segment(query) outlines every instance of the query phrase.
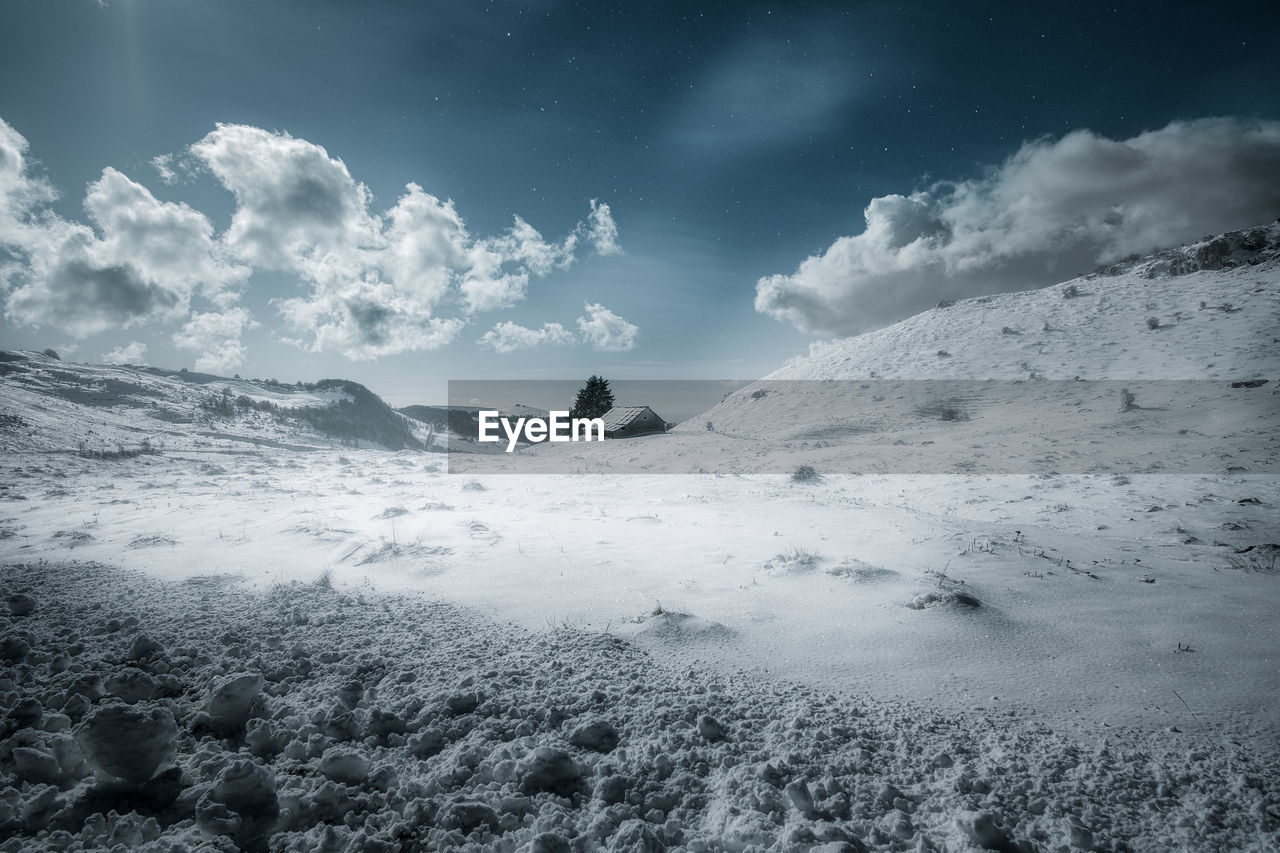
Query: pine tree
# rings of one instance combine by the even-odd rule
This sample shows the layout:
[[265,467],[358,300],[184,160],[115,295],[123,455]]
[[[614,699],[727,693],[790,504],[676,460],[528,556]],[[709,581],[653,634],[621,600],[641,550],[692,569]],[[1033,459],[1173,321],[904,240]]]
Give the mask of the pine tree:
[[600,418],[614,406],[614,398],[607,380],[599,376],[593,375],[587,380],[586,384],[578,393],[573,407],[571,411],[571,417],[578,418]]

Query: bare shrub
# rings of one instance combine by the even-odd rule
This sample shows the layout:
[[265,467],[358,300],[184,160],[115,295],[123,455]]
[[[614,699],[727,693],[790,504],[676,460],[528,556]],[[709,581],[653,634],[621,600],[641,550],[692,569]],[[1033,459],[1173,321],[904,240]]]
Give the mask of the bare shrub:
[[799,465],[792,473],[790,479],[794,482],[808,482],[822,479],[816,470],[811,465]]
[[808,571],[814,568],[822,559],[819,554],[798,547],[792,546],[785,551],[777,554],[764,564],[766,569],[790,572]]

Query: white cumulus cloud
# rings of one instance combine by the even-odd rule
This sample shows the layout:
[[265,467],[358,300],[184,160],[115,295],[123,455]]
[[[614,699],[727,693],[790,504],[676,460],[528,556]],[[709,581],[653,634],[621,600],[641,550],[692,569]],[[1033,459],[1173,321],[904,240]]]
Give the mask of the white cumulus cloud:
[[103,361],[108,364],[144,365],[147,363],[145,359],[148,348],[147,344],[136,341],[132,341],[127,344],[113,349],[103,355]]
[[246,349],[241,339],[243,332],[256,326],[248,311],[241,307],[234,307],[220,312],[195,313],[171,339],[175,346],[197,353],[195,367],[196,371],[223,374],[230,373],[243,364],[246,356]]
[[293,341],[313,351],[332,350],[356,359],[439,348],[450,343],[472,315],[511,306],[525,298],[531,280],[571,266],[584,235],[600,255],[618,252],[617,231],[607,205],[592,201],[589,217],[559,242],[546,240],[533,226],[517,215],[508,231],[484,238],[472,234],[450,200],[441,200],[411,182],[392,208],[375,213],[368,189],[352,177],[344,162],[310,141],[240,125],[223,125],[190,148],[191,156],[203,163],[236,198],[236,210],[224,240],[237,256],[256,266],[295,273],[310,289],[304,294],[278,303]]
[[545,323],[541,329],[528,328],[509,321],[505,321],[497,324],[480,338],[476,343],[500,353],[508,353],[522,349],[527,349],[545,345],[570,345],[576,342],[575,336],[558,323]]
[[613,219],[611,209],[608,204],[592,199],[590,203],[591,210],[586,225],[586,234],[598,254],[603,255],[621,254],[622,250],[618,240],[618,229]]
[[217,301],[235,298],[231,289],[248,276],[249,269],[228,261],[208,218],[185,205],[159,201],[150,191],[113,168],[104,169],[100,178],[88,186],[83,206],[92,226],[59,217],[47,207],[57,196],[45,180],[30,174],[26,140],[0,119],[0,243],[10,256],[0,269],[0,279],[7,294],[5,314],[10,321],[21,324],[60,327],[79,337],[107,328],[129,326],[157,319],[175,319],[187,314],[192,297],[198,294]]
[[299,292],[272,300],[284,323],[278,336],[309,350],[336,352],[354,360],[440,348],[452,342],[476,314],[508,307],[525,298],[532,280],[569,268],[584,248],[601,255],[620,253],[617,228],[608,205],[591,199],[589,215],[560,240],[548,240],[519,215],[501,234],[473,235],[451,201],[442,200],[412,182],[388,209],[376,210],[369,188],[354,178],[343,161],[311,141],[244,125],[223,124],[181,153],[155,156],[150,163],[165,184],[176,184],[204,170],[233,195],[236,203],[227,230],[217,234],[208,217],[184,204],[160,201],[145,187],[110,166],[86,190],[84,223],[65,218],[50,209],[58,194],[31,166],[26,139],[0,119],[0,292],[6,318],[13,323],[61,328],[76,336],[152,322],[184,325],[174,341],[198,353],[209,370],[238,365],[245,357],[239,334],[254,321],[236,306],[244,286],[259,269],[297,276]]
[[794,273],[767,276],[757,281],[756,309],[812,332],[852,335],[900,319],[943,299],[1042,286],[1085,272],[1098,264],[1224,231],[1271,221],[1280,210],[1280,122],[1209,118],[1175,123],[1127,139],[1111,140],[1087,130],[1025,143],[1014,155],[982,177],[938,184],[905,195],[895,194],[873,199],[866,208],[864,232],[838,239],[822,253],[804,260]]
[[585,303],[584,307],[585,315],[577,318],[577,325],[584,341],[599,351],[629,351],[635,347],[639,328],[598,303]]

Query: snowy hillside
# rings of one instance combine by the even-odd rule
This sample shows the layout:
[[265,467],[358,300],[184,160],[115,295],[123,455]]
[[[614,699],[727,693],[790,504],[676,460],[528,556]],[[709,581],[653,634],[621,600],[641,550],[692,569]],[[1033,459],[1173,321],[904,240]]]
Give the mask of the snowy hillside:
[[764,379],[790,379],[1245,379],[1280,376],[1280,228],[1280,224],[1230,233],[1181,248],[1130,261],[1048,288],[980,297],[942,305],[891,326],[856,337],[812,345],[810,355],[794,360]]
[[7,417],[0,425],[0,446],[7,450],[76,450],[90,454],[138,452],[142,450],[244,447],[289,447],[300,450],[339,446],[370,446],[391,449],[426,448],[433,432],[393,410],[367,388],[346,380],[325,380],[305,386],[145,367],[72,363],[35,352],[0,352],[0,412]]

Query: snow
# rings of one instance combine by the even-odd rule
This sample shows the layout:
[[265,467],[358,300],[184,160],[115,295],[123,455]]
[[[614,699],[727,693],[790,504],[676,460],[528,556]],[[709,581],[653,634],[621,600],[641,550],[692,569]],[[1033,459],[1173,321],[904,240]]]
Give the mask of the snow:
[[[1276,388],[1280,261],[1268,253],[1274,228],[1150,258],[1055,288],[960,302],[856,339],[825,344],[667,435],[464,458],[345,442],[250,406],[229,417],[200,406],[209,393],[269,397],[280,407],[351,405],[353,395],[5,354],[0,377],[0,702],[0,850],[125,847],[251,849],[689,850],[1274,849],[1280,846],[1278,554]],[[903,379],[1015,380],[1022,408],[996,416],[1007,382],[965,391],[962,419],[925,416]],[[882,378],[880,408],[851,411],[834,390]],[[1136,391],[1139,408],[1122,412],[1118,388]]]
[[[1276,377],[1280,352],[1275,346],[1280,317],[1276,288],[1280,281],[1280,228],[1279,224],[1231,234],[1042,289],[978,297],[944,305],[891,326],[856,337],[812,345],[810,355],[794,360],[763,379],[1058,379],[1119,380],[1158,379],[1202,380]],[[1230,252],[1224,259],[1215,254],[1220,241]],[[1150,330],[1145,320],[1154,315],[1161,325]],[[1207,257],[1217,258],[1216,269],[1204,269]],[[1239,249],[1242,241],[1256,247],[1252,252]],[[1185,274],[1169,275],[1173,262]]]
[[[0,823],[23,848],[96,849],[121,836],[195,848],[211,835],[226,835],[247,849],[303,850],[326,842],[340,849],[494,849],[591,849],[819,849],[829,843],[878,848],[1012,844],[1055,848],[1087,836],[1103,848],[1163,849],[1225,847],[1262,850],[1273,841],[1278,757],[1273,744],[1247,746],[1207,727],[1185,734],[1159,729],[1101,728],[1087,738],[1069,735],[1007,709],[955,714],[848,690],[832,694],[808,686],[700,666],[679,667],[610,634],[566,628],[533,633],[421,595],[346,592],[295,582],[260,591],[208,578],[172,583],[98,563],[22,564],[20,578],[42,598],[37,614],[13,621],[35,640],[22,690],[45,698],[44,708],[4,742],[9,786],[0,792]],[[134,635],[143,630],[169,650],[146,659],[148,672],[173,678],[160,697],[131,706],[104,699],[67,734],[54,720],[71,700],[81,674],[117,672]],[[195,724],[208,700],[247,667],[262,679],[262,699],[249,720],[253,738],[209,733]],[[54,673],[48,662],[91,636],[66,669]],[[1,683],[11,719],[17,687],[11,674]]]

